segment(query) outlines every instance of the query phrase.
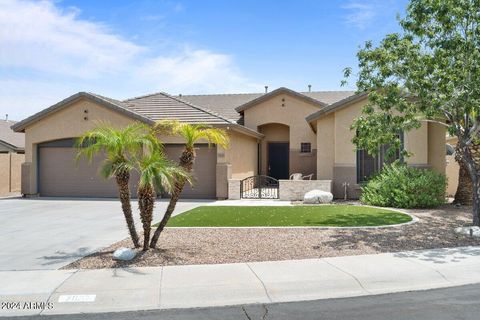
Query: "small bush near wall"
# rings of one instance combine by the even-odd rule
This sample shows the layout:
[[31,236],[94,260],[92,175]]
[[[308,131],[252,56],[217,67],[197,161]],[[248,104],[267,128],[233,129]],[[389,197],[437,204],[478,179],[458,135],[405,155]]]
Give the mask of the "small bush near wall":
[[447,181],[445,175],[434,172],[430,170],[413,168],[403,164],[396,164],[383,167],[381,172],[370,180],[362,189],[362,193],[360,199],[363,203],[376,206],[406,208],[428,208],[438,206],[445,203],[445,196]]

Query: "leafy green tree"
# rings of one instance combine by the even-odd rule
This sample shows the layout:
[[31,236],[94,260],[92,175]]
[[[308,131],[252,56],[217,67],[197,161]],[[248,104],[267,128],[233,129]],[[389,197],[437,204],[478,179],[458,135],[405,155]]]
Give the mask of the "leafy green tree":
[[100,123],[97,127],[87,132],[78,139],[76,143],[77,149],[77,160],[84,156],[91,162],[96,154],[100,154],[105,156],[100,169],[100,174],[105,178],[115,178],[118,188],[122,209],[124,215],[131,239],[135,247],[140,247],[139,238],[135,227],[130,200],[130,191],[129,187],[130,173],[135,164],[133,160],[137,155],[142,153],[145,149],[153,149],[158,142],[151,132],[150,127],[139,123],[135,123],[121,129],[116,128],[106,123]]
[[[359,91],[368,93],[369,103],[364,107],[362,116],[355,121],[353,128],[358,134],[354,141],[357,146],[374,154],[381,144],[390,144],[392,149],[401,146],[397,133],[418,128],[422,121],[431,121],[445,126],[450,134],[458,138],[456,149],[457,159],[465,165],[471,177],[473,188],[473,225],[480,226],[480,159],[477,153],[472,151],[471,145],[477,138],[480,126],[480,0],[411,0],[407,8],[406,16],[399,21],[403,32],[387,35],[378,45],[368,42],[358,51],[359,71],[356,83]],[[344,73],[347,77],[351,75],[351,69],[347,68]]]
[[153,212],[157,191],[164,190],[170,193],[174,188],[175,182],[180,179],[187,181],[191,181],[190,175],[184,170],[167,159],[159,147],[151,152],[142,154],[136,162],[136,168],[140,175],[138,190],[138,203],[144,234],[143,251],[149,250],[151,226],[153,217]]
[[[186,173],[191,173],[196,156],[194,146],[201,140],[208,142],[210,144],[215,144],[225,148],[229,146],[229,140],[228,135],[224,130],[201,124],[190,124],[167,120],[159,122],[153,130],[158,134],[180,136],[185,142],[185,148],[182,153],[179,160],[179,166],[184,169]],[[150,248],[155,248],[159,237],[171,216],[179,199],[181,193],[187,181],[187,180],[181,177],[175,183],[174,187],[171,193],[171,198],[163,218],[156,230],[150,244]]]

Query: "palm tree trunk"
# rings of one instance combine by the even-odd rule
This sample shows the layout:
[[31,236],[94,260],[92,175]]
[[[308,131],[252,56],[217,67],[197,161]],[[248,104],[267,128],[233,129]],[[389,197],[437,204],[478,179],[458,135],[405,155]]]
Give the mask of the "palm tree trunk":
[[144,235],[143,247],[143,251],[147,251],[149,248],[150,239],[151,225],[153,217],[153,212],[155,200],[155,194],[154,190],[152,186],[146,186],[144,187],[140,187],[138,191],[138,200],[141,219],[143,227]]
[[467,147],[459,142],[456,147],[457,149],[455,159],[460,163],[466,168],[469,174],[472,185],[473,207],[472,205],[473,225],[476,226],[480,226],[480,144],[474,143]]
[[[174,189],[172,193],[170,201],[165,213],[159,225],[155,231],[150,244],[150,248],[155,248],[157,244],[160,235],[163,230],[167,224],[175,208],[186,182],[185,179],[180,178],[175,184]],[[193,148],[186,147],[182,154],[180,158],[179,164],[185,171],[189,173],[192,171],[193,165],[195,158],[195,153]]]
[[172,193],[170,201],[163,218],[162,219],[159,225],[155,231],[149,246],[152,248],[155,248],[158,241],[160,235],[163,230],[168,222],[175,208],[181,193],[186,182],[182,182],[178,181],[180,182],[175,183],[175,187],[173,192]]
[[128,171],[117,174],[116,176],[115,176],[119,191],[119,197],[121,202],[122,208],[124,215],[129,231],[130,236],[134,245],[136,248],[140,247],[139,237],[136,231],[134,220],[133,218],[131,205],[130,200],[130,190],[128,185],[129,181],[130,175]]
[[473,190],[472,181],[466,165],[461,161],[459,163],[459,171],[458,184],[453,203],[455,204],[468,205],[472,205],[473,197]]
[[473,214],[473,225],[476,226],[480,226],[480,182],[478,178],[479,177],[475,177],[473,183],[474,190],[473,195],[473,206],[472,210]]

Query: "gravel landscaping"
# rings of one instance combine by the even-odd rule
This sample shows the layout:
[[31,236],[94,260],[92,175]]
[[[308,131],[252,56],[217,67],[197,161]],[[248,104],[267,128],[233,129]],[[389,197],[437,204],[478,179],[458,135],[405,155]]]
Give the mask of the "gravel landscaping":
[[132,246],[129,239],[118,242],[101,251],[81,259],[63,268],[65,269],[86,268],[110,268],[132,266],[150,266],[229,263],[252,261],[265,261],[315,258],[388,252],[474,245],[480,245],[480,239],[459,235],[454,232],[455,227],[471,224],[470,207],[456,207],[452,205],[446,205],[440,208],[427,210],[407,210],[412,214],[419,218],[418,222],[402,226],[378,228],[335,229],[299,228],[167,228],[160,238],[159,249],[151,250],[145,253],[140,252],[134,260],[127,262],[112,261],[112,252],[117,248]]

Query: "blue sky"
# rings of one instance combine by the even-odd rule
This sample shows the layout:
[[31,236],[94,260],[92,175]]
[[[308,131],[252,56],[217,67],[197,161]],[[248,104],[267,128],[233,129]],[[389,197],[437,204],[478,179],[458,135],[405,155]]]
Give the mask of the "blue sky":
[[308,83],[316,90],[341,90],[342,68],[356,65],[356,53],[360,45],[369,40],[379,41],[386,33],[398,31],[396,15],[404,12],[407,0],[285,1],[152,1],[95,1],[91,0],[35,1],[0,0],[0,30],[5,30],[0,35],[0,118],[7,112],[11,119],[20,120],[78,91],[90,91],[119,99],[160,91],[174,94],[252,92],[262,92],[264,84],[274,88],[284,86],[297,90],[306,90]]

